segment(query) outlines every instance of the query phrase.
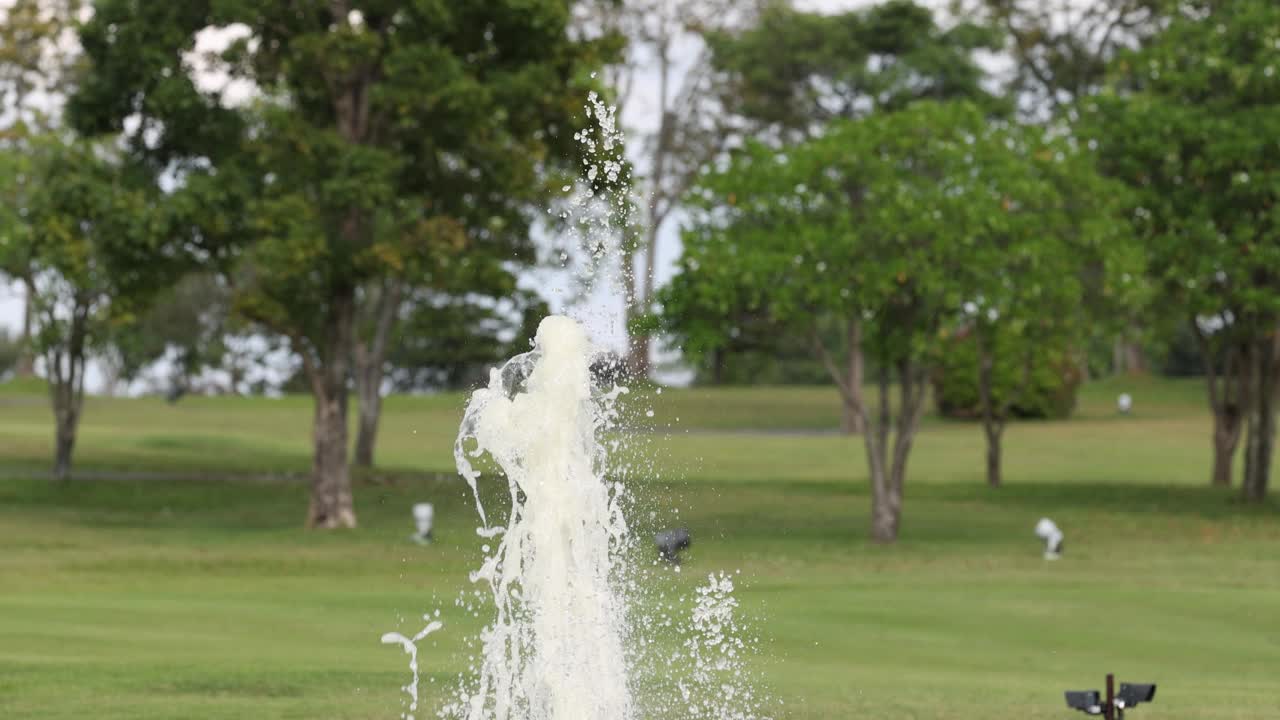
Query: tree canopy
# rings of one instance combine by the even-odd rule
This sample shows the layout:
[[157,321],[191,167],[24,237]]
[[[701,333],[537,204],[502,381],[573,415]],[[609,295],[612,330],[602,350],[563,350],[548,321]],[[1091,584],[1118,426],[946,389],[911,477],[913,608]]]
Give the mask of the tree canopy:
[[1178,307],[1205,349],[1207,369],[1226,366],[1221,376],[1211,375],[1209,385],[1221,440],[1215,478],[1230,481],[1230,460],[1240,419],[1248,415],[1250,431],[1244,490],[1247,497],[1261,500],[1267,489],[1275,427],[1275,399],[1280,363],[1277,331],[1280,321],[1280,210],[1276,206],[1280,179],[1280,73],[1280,7],[1261,0],[1228,3],[1194,2],[1181,4],[1166,28],[1139,51],[1121,55],[1112,65],[1113,87],[1083,102],[1081,132],[1096,144],[1107,172],[1130,186],[1137,195],[1136,226],[1143,236],[1152,277],[1164,301]]
[[[1067,139],[1052,138],[1036,128],[992,121],[975,104],[918,102],[902,110],[834,124],[819,138],[780,149],[753,143],[723,170],[705,176],[695,196],[701,211],[687,233],[679,274],[662,298],[668,324],[693,352],[707,352],[725,343],[735,317],[760,314],[799,337],[808,337],[846,399],[864,418],[873,493],[873,536],[882,541],[896,537],[906,462],[922,409],[926,383],[939,333],[959,321],[1016,339],[1027,348],[1052,330],[1045,323],[1066,323],[1078,301],[1088,254],[1112,238],[1103,186]],[[843,352],[864,348],[877,367],[881,394],[879,415],[857,395],[821,327],[827,322],[849,329]],[[898,418],[890,428],[889,378],[899,383]],[[891,457],[887,443],[891,428],[896,434]]]
[[[121,133],[134,159],[150,168],[156,182],[172,182],[174,215],[185,229],[166,250],[222,274],[232,286],[234,309],[263,328],[287,338],[306,371],[316,402],[315,476],[308,524],[324,527],[354,526],[346,453],[347,381],[364,305],[384,296],[388,281],[428,282],[432,273],[449,273],[448,259],[462,250],[518,260],[531,258],[527,228],[557,169],[572,160],[582,101],[608,43],[577,41],[569,36],[570,4],[564,0],[475,2],[426,0],[353,4],[315,0],[288,4],[214,0],[141,8],[131,0],[102,0],[80,36],[92,66],[69,108],[76,127],[84,133]],[[192,73],[197,39],[213,29],[235,39],[208,61],[254,90],[242,103],[219,88],[202,89]]]
[[918,100],[968,99],[996,113],[1004,109],[1003,100],[984,86],[985,73],[977,62],[976,51],[997,48],[1000,33],[966,21],[943,28],[932,10],[909,0],[894,0],[867,8],[833,14],[800,11],[780,2],[767,5],[754,25],[737,33],[719,32],[708,35],[715,65],[726,77],[729,109],[764,129],[789,137],[810,135],[834,120],[859,117],[874,111],[897,111]]

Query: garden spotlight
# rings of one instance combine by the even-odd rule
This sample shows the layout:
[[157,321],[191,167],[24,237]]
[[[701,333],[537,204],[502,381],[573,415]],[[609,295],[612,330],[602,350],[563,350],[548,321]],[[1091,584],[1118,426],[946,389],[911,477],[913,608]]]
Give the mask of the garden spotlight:
[[1142,703],[1150,703],[1154,698],[1157,687],[1153,684],[1139,684],[1121,683],[1117,698],[1117,702],[1124,708],[1130,708]]
[[1044,558],[1050,560],[1057,559],[1064,550],[1064,534],[1050,518],[1042,518],[1036,525],[1035,534],[1045,542]]
[[655,543],[662,559],[673,565],[680,565],[679,553],[691,545],[691,535],[688,529],[679,528],[656,533],[655,538]]
[[1065,691],[1065,697],[1068,707],[1074,709],[1082,711],[1090,715],[1098,715],[1102,714],[1102,704],[1099,691]]
[[1109,720],[1123,720],[1125,710],[1153,700],[1156,692],[1156,684],[1142,684],[1120,683],[1119,693],[1115,693],[1114,675],[1108,674],[1106,678],[1106,695],[1104,699],[1099,691],[1064,691],[1067,707],[1083,712],[1088,715],[1099,715]]
[[1118,396],[1117,407],[1121,414],[1128,414],[1132,408],[1132,398],[1130,394],[1126,393],[1123,393]]
[[417,532],[411,537],[414,541],[420,544],[427,544],[433,541],[434,508],[431,503],[418,503],[413,506],[413,514]]

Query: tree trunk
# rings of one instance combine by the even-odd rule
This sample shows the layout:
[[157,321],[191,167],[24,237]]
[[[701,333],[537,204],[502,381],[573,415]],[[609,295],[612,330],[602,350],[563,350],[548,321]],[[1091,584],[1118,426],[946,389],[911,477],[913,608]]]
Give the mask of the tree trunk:
[[71,472],[73,452],[76,439],[78,423],[78,413],[68,411],[64,412],[55,410],[55,448],[54,479],[60,482],[69,481]]
[[986,474],[988,486],[994,488],[1002,487],[1002,440],[1003,422],[993,422],[984,424],[986,439]]
[[328,529],[356,527],[356,522],[348,462],[348,392],[347,383],[352,347],[355,295],[354,288],[334,288],[325,322],[324,348],[316,360],[307,364],[314,396],[313,463],[312,491],[307,520],[307,527]]
[[[927,393],[926,373],[909,358],[904,358],[898,363],[899,379],[899,410],[895,430],[893,460],[890,470],[888,500],[894,516],[893,539],[896,540],[900,523],[901,511],[904,493],[906,471],[910,454],[919,426]],[[882,418],[887,422],[889,417],[882,412]]]
[[1147,367],[1145,353],[1140,342],[1131,340],[1124,343],[1125,363],[1128,373],[1132,375],[1139,374],[1143,374],[1147,371]]
[[[634,306],[631,311],[642,315],[651,312],[654,293],[657,237],[660,228],[666,217],[665,210],[655,210],[650,213],[649,225],[645,230],[644,269],[637,281],[639,292]],[[633,332],[630,338],[629,348],[630,364],[634,377],[647,380],[652,370],[651,351],[651,334],[647,330]],[[665,152],[661,157],[665,158]]]
[[[902,508],[902,480],[906,472],[906,456],[910,450],[915,427],[919,426],[919,410],[922,404],[915,404],[915,374],[909,362],[903,365],[909,372],[902,377],[902,401],[891,465],[888,450],[893,416],[890,404],[890,366],[886,363],[880,363],[876,385],[879,392],[879,411],[876,422],[871,420],[861,393],[861,327],[855,320],[849,324],[850,360],[843,370],[837,367],[816,326],[812,328],[813,346],[828,373],[835,382],[846,405],[858,410],[863,428],[863,442],[867,450],[867,466],[872,494],[872,538],[875,543],[890,543],[896,540]],[[851,378],[857,377],[860,384],[851,384]],[[923,378],[918,387],[923,394]]]
[[[306,526],[316,528],[354,528],[356,523],[348,459],[348,382],[355,348],[357,288],[340,274],[330,285],[327,309],[315,354],[308,366],[315,404],[312,492]],[[338,134],[351,146],[361,146],[369,143],[371,132],[371,100],[375,73],[371,63],[342,66],[341,72],[329,79]],[[348,247],[360,247],[368,240],[369,210],[354,205],[349,207],[340,229],[342,240]],[[330,13],[338,23],[349,16],[351,9],[349,0],[330,0]]]
[[358,429],[355,453],[355,465],[360,468],[368,469],[374,466],[374,455],[382,402],[381,394],[376,387],[363,383],[357,382],[358,408]]
[[325,529],[354,528],[356,523],[347,457],[347,392],[343,389],[334,394],[316,395],[315,400],[313,472],[312,489],[307,521],[308,527]]
[[1252,344],[1249,361],[1250,386],[1253,391],[1249,411],[1243,490],[1244,498],[1251,502],[1262,502],[1266,498],[1273,459],[1276,428],[1276,400],[1278,379],[1277,374],[1280,370],[1280,336],[1274,332],[1269,336],[1259,339]]
[[1201,331],[1195,319],[1191,318],[1189,322],[1192,335],[1196,338],[1206,375],[1206,387],[1213,420],[1213,450],[1214,454],[1211,481],[1212,486],[1226,487],[1231,485],[1234,456],[1240,437],[1243,420],[1242,408],[1249,396],[1251,370],[1248,351],[1243,353],[1237,344],[1228,341],[1216,351],[1208,336]]
[[857,434],[865,432],[866,428],[860,408],[863,404],[864,360],[862,349],[862,329],[860,320],[854,318],[848,322],[846,343],[848,354],[846,372],[847,393],[843,399],[842,431],[847,434]]
[[[85,350],[89,337],[89,316],[92,310],[92,300],[86,293],[77,293],[66,328],[65,343],[48,348],[45,356],[51,400],[55,417],[55,452],[53,474],[55,481],[65,481],[70,479],[73,454],[79,422],[83,407],[85,364]],[[60,322],[50,314],[46,321],[55,328]]]
[[373,468],[376,442],[382,404],[381,387],[383,381],[386,355],[392,330],[398,317],[403,295],[403,284],[397,280],[388,280],[380,291],[376,306],[373,333],[368,342],[362,338],[357,341],[354,349],[355,371],[354,375],[358,402],[358,426],[355,456],[356,467]]
[[26,276],[20,278],[24,289],[23,308],[23,318],[19,343],[20,352],[15,367],[15,376],[19,378],[27,378],[34,377],[34,354],[31,346],[31,342],[34,320],[33,315],[34,285],[30,277]]
[[853,435],[862,433],[865,430],[862,422],[862,417],[857,405],[847,398],[842,397],[841,433],[848,435]]
[[872,494],[871,523],[871,537],[874,542],[886,544],[896,540],[898,528],[898,513],[900,509],[900,502],[896,507],[890,492],[887,462],[887,452],[890,424],[889,379],[887,363],[881,363],[877,386],[880,406],[877,423],[864,422],[867,428],[863,435],[866,449]]
[[895,542],[898,534],[901,503],[900,498],[895,501],[887,487],[887,478],[883,478],[882,483],[883,487],[873,493],[871,539],[878,544],[889,544]]
[[990,487],[997,488],[1002,485],[1001,468],[1001,438],[1004,427],[1004,412],[997,413],[993,392],[993,380],[994,358],[984,345],[982,331],[977,331],[974,335],[978,348],[978,387],[984,433],[986,441],[986,472],[987,482]]
[[[650,336],[646,333],[629,330],[627,358],[625,364],[631,377],[640,380],[648,379],[652,368],[649,352],[650,348]],[[628,308],[628,317],[634,317],[638,312],[636,308]]]
[[1241,432],[1241,423],[1239,413],[1234,410],[1228,413],[1214,412],[1213,448],[1214,449],[1212,485],[1220,487],[1230,487],[1232,479],[1233,462]]
[[1113,369],[1115,374],[1123,374],[1136,375],[1144,373],[1146,369],[1145,355],[1141,343],[1128,339],[1123,335],[1116,337],[1113,348]]

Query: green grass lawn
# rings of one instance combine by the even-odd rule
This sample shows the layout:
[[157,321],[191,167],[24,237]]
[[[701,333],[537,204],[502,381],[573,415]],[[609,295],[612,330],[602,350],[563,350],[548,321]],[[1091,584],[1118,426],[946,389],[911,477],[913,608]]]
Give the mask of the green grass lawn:
[[[1209,423],[1198,383],[1126,379],[1087,386],[1075,420],[1015,425],[1008,434],[1007,488],[994,492],[982,487],[980,431],[972,425],[929,419],[913,454],[901,543],[886,549],[865,542],[868,502],[859,441],[826,433],[839,422],[834,392],[828,389],[672,390],[634,400],[667,432],[642,436],[634,484],[644,506],[636,519],[644,529],[679,522],[692,527],[696,541],[683,572],[660,581],[684,593],[713,570],[741,571],[739,596],[765,647],[755,666],[792,718],[1069,718],[1060,690],[1099,687],[1104,672],[1161,684],[1156,704],[1135,711],[1134,718],[1280,718],[1280,509],[1243,507],[1234,493],[1208,489]],[[461,482],[407,471],[447,471],[461,396],[390,399],[379,458],[399,474],[390,481],[361,481],[357,499],[362,528],[352,533],[320,534],[299,529],[307,490],[296,480],[83,480],[57,487],[42,478],[52,435],[43,395],[0,391],[0,718],[396,718],[402,711],[399,688],[407,679],[406,656],[376,641],[387,629],[417,630],[421,613],[439,608],[448,626],[423,651],[425,706],[430,710],[463,664],[466,643],[481,623],[453,606],[479,556],[472,502]],[[186,399],[172,407],[157,400],[91,400],[77,460],[86,469],[144,469],[160,474],[300,472],[308,467],[308,400]],[[409,543],[409,504],[420,499],[437,503],[439,544],[424,548]],[[1041,515],[1051,515],[1067,532],[1067,556],[1056,564],[1043,561],[1031,529]],[[1135,415],[1116,417],[1113,397],[1123,389],[1135,394]]]

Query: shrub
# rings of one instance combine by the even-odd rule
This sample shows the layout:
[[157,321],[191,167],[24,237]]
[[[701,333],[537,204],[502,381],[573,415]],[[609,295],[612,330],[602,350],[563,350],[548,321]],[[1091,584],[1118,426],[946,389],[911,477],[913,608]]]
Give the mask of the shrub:
[[[1011,407],[1010,415],[1015,418],[1038,419],[1058,419],[1068,417],[1075,409],[1082,374],[1070,351],[1063,349],[1041,349],[1037,354],[1039,362],[1033,364],[1029,385]],[[959,332],[943,340],[937,369],[932,378],[935,402],[939,413],[945,417],[960,419],[976,419],[982,417],[978,382],[976,346],[971,337]],[[1004,403],[1005,394],[1013,391],[1022,383],[1021,370],[998,364],[993,385],[993,399],[997,405]]]

